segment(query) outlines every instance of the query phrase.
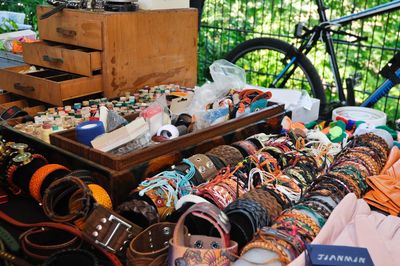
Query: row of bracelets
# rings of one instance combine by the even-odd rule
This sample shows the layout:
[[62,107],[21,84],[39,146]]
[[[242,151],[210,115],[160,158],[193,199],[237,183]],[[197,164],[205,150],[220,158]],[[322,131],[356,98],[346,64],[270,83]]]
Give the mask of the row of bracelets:
[[335,159],[331,165],[307,187],[298,203],[284,210],[272,223],[271,227],[264,227],[260,229],[253,240],[242,249],[241,254],[244,259],[248,259],[248,256],[243,256],[252,249],[263,249],[274,252],[281,263],[286,264],[298,257],[305,250],[305,245],[311,242],[315,238],[337,204],[349,193],[353,193],[360,198],[367,190],[366,177],[380,172],[386,162],[389,150],[389,147],[383,139],[373,134],[366,134],[359,136],[355,136]]
[[[205,201],[211,202],[227,214],[232,225],[231,239],[239,243],[240,248],[249,242],[259,229],[270,224],[285,209],[289,208],[298,203],[307,187],[313,182],[315,177],[333,161],[332,157],[327,154],[328,147],[317,149],[306,145],[304,137],[291,134],[286,136],[268,135],[261,133],[230,145],[221,145],[203,154],[197,154],[184,160],[180,163],[161,173],[142,182],[139,187],[131,192],[127,201],[117,207],[117,211],[123,216],[135,221],[141,226],[145,227],[160,221],[176,222],[180,215],[194,203]],[[212,229],[199,222],[194,224],[196,234],[209,234]],[[141,211],[138,206],[147,205],[146,212]]]
[[[27,228],[31,228],[21,235],[18,242],[13,240],[11,235],[0,232],[0,257],[16,265],[31,265],[21,258],[10,254],[7,252],[18,252],[21,248],[23,253],[31,261],[43,263],[53,254],[63,250],[80,249],[83,245],[84,239],[93,244],[96,242],[91,232],[86,233],[87,221],[97,208],[102,210],[105,217],[112,215],[119,216],[111,210],[113,206],[111,198],[105,189],[97,183],[97,179],[93,177],[91,172],[84,170],[78,170],[72,171],[63,165],[48,163],[46,157],[36,152],[25,143],[6,142],[3,138],[0,142],[0,172],[2,188],[8,193],[15,196],[32,197],[43,207],[44,214],[53,222],[47,222],[29,225],[17,221],[0,211],[0,218],[15,226]],[[115,265],[121,265],[120,261],[110,251],[98,246],[102,253]],[[97,260],[93,255],[84,250],[80,250],[77,255]],[[1,249],[2,241],[8,249]],[[46,239],[50,241],[48,246],[43,244]],[[123,246],[119,244],[113,248],[120,248]],[[14,243],[12,247],[10,241]]]

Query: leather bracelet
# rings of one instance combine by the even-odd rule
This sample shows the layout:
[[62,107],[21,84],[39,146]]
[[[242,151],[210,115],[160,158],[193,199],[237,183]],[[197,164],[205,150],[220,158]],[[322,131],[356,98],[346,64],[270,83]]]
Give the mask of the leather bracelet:
[[277,246],[269,242],[261,240],[259,240],[250,243],[244,247],[241,253],[241,257],[242,256],[247,252],[252,249],[259,248],[271,251],[277,254],[281,262],[285,263],[283,264],[285,265],[290,262],[290,258],[288,258],[288,255],[280,250]]
[[33,154],[27,152],[19,154],[12,159],[13,163],[7,170],[7,181],[10,189],[16,196],[22,192],[29,193],[29,186],[30,180],[35,171],[41,167],[47,164],[47,160],[43,156],[39,154]]
[[[111,209],[113,207],[111,198],[105,189],[100,186],[96,184],[88,184],[87,186],[91,192],[92,196],[93,202],[106,208]],[[82,206],[81,202],[82,196],[84,194],[80,189],[75,191],[72,195],[69,200],[69,210],[72,212],[78,211],[86,206]],[[74,224],[78,226],[81,229],[83,229],[86,217],[82,217],[74,221]]]
[[244,160],[244,158],[242,154],[237,148],[227,145],[220,145],[206,153],[207,156],[210,155],[218,157],[220,160],[224,162],[225,166],[229,166],[234,167],[240,162]]
[[70,171],[69,169],[61,165],[57,164],[47,164],[37,170],[33,175],[30,181],[29,186],[30,195],[37,201],[40,203],[42,202],[42,197],[46,189],[54,180],[58,179],[67,175]]
[[305,250],[305,244],[301,239],[301,238],[296,235],[291,234],[285,231],[276,229],[269,227],[265,227],[261,229],[259,233],[262,239],[264,235],[276,238],[286,242],[290,244],[296,251],[298,256],[299,255]]
[[242,198],[245,198],[253,200],[259,202],[268,212],[269,217],[271,221],[278,217],[282,211],[282,207],[281,206],[276,199],[276,198],[266,191],[262,189],[254,189],[242,195]]
[[218,173],[218,171],[213,162],[208,156],[201,154],[197,154],[188,158],[188,160],[192,162],[195,166],[197,170],[201,175],[203,179],[205,182],[210,180],[214,178]]
[[258,139],[254,137],[250,137],[245,140],[251,142],[252,142],[254,146],[255,145],[257,148],[257,150],[259,150],[263,148],[264,146],[264,144]]
[[137,200],[133,200],[127,201],[123,203],[116,208],[116,212],[123,217],[130,221],[134,222],[143,228],[146,228],[151,225],[159,222],[160,218],[157,211],[154,206],[151,205],[145,201],[141,200]]
[[225,167],[225,165],[223,161],[219,158],[216,156],[214,156],[210,154],[206,154],[206,155],[213,163],[217,170],[220,170]]
[[129,240],[138,235],[143,229],[139,226],[132,223],[111,210],[96,204],[91,213],[86,220],[83,231],[83,234],[87,240],[106,249],[111,252],[115,253],[123,250],[127,244]]
[[[51,219],[58,222],[71,222],[80,218],[86,217],[90,210],[92,206],[92,192],[87,186],[80,178],[71,176],[66,176],[66,177],[59,179],[55,181],[46,189],[43,200],[43,206],[45,214]],[[70,199],[76,191],[81,191],[81,197],[79,197],[80,207],[74,210],[70,210],[69,207],[71,204]]]
[[244,158],[253,155],[257,152],[257,146],[255,146],[252,142],[244,140],[240,141],[238,141],[231,144],[231,146],[232,146],[238,149],[242,154]]
[[[41,227],[48,227],[63,230],[79,237],[82,238],[83,236],[82,232],[75,227],[68,225],[60,223],[49,222],[45,222],[30,224],[20,222],[12,218],[4,213],[5,212],[0,211],[0,219],[10,224],[15,226],[24,228]],[[105,249],[101,248],[98,247],[100,246],[95,245],[96,248],[103,253],[114,266],[122,266],[121,262],[118,259],[115,255],[105,251]]]
[[180,163],[176,165],[174,165],[170,168],[174,171],[178,171],[182,173],[184,175],[188,174],[191,170],[193,171],[192,167],[194,167],[195,174],[193,176],[190,180],[191,185],[196,186],[197,186],[205,182],[201,174],[192,162],[188,159],[189,163],[189,164],[183,161]]
[[43,266],[49,266],[70,265],[76,265],[95,266],[99,265],[98,259],[91,253],[89,251],[81,249],[66,249],[68,250],[63,250],[55,253],[46,260],[43,264]]
[[127,253],[128,262],[127,265],[133,265],[137,266],[141,265],[146,266],[150,264],[153,260],[163,255],[168,253],[169,242],[173,235],[174,230],[176,225],[175,223],[160,223],[154,224],[149,227],[145,230],[136,236],[130,243]]
[[0,251],[0,259],[7,261],[11,263],[15,266],[33,266],[33,265],[24,260],[13,255],[5,251]]
[[32,228],[20,235],[20,240],[22,249],[25,255],[26,255],[30,258],[40,261],[44,261],[54,253],[60,250],[69,248],[76,249],[80,248],[82,241],[78,236],[72,235],[62,230],[55,229],[49,228]]

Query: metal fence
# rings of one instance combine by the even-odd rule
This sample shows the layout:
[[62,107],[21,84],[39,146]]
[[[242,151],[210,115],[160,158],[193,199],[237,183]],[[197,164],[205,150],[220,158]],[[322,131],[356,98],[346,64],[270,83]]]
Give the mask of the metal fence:
[[[297,40],[293,38],[295,26],[298,22],[305,22],[309,27],[318,24],[318,15],[315,0],[206,0],[202,20],[199,44],[199,78],[200,84],[206,80],[208,68],[213,61],[224,57],[227,52],[245,40],[257,37],[274,37],[295,44]],[[377,74],[380,70],[400,48],[399,40],[400,28],[400,11],[392,13],[381,15],[365,20],[355,22],[340,29],[369,38],[358,44],[350,44],[346,42],[346,37],[333,35],[342,77],[346,78],[355,75],[360,77],[360,84],[355,88],[357,101],[363,101],[384,79]],[[386,0],[326,0],[328,17],[334,18],[354,13],[390,1]],[[308,56],[317,69],[325,86],[328,99],[332,101],[338,99],[329,65],[329,60],[322,43]],[[400,93],[398,88],[393,88],[389,95],[376,104],[375,108],[386,112],[392,121],[400,117]],[[249,83],[256,83],[256,80],[249,80]]]

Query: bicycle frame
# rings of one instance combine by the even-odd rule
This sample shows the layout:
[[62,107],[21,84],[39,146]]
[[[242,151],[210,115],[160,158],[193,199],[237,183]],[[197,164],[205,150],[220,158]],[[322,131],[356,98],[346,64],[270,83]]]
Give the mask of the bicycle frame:
[[[320,22],[320,25],[316,26],[310,33],[310,39],[305,39],[298,50],[301,53],[307,55],[321,38],[325,44],[326,50],[329,55],[331,67],[335,82],[338,91],[339,99],[342,104],[346,104],[346,97],[344,93],[343,84],[340,74],[333,42],[332,37],[332,33],[331,26],[342,26],[358,20],[369,18],[381,14],[392,12],[400,9],[400,0],[396,0],[388,3],[379,5],[375,7],[350,15],[330,20],[328,20],[326,13],[326,7],[323,0],[316,0]],[[371,106],[391,89],[395,85],[390,81],[388,80],[378,88],[376,92],[362,106]],[[276,85],[279,79],[281,79],[290,68],[291,66],[295,64],[297,57],[293,56],[288,64],[282,72],[278,74],[278,75],[272,84]],[[289,72],[289,76],[295,71],[296,67],[295,67]],[[288,76],[283,82],[283,83],[287,82]],[[400,72],[395,74],[400,74]]]
[[[325,10],[326,10],[323,0],[316,0],[319,15],[321,24],[334,25],[343,25],[348,24],[354,21],[369,18],[381,14],[392,12],[400,9],[400,0],[393,1],[389,3],[384,4],[350,15],[331,20],[327,19]],[[346,102],[346,98],[344,94],[343,83],[340,74],[335,52],[334,47],[333,41],[331,37],[331,33],[326,29],[328,28],[323,28],[321,33],[324,41],[326,45],[326,49],[330,57],[331,66],[339,96],[339,100],[344,103]]]

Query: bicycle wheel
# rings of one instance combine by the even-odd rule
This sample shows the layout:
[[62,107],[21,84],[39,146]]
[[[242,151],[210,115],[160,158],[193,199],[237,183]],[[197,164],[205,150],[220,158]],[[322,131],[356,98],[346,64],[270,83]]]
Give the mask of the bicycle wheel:
[[[296,48],[289,44],[280,40],[271,38],[257,38],[246,41],[240,44],[230,52],[228,54],[225,59],[245,69],[247,76],[247,82],[250,84],[255,84],[260,86],[269,88],[273,87],[276,88],[303,89],[307,91],[316,98],[320,99],[321,107],[322,112],[326,105],[326,99],[321,79],[316,70],[312,64],[305,55],[299,54]],[[293,66],[287,70],[285,74],[281,77],[275,86],[270,86],[276,78],[285,68],[295,55],[296,60]]]

